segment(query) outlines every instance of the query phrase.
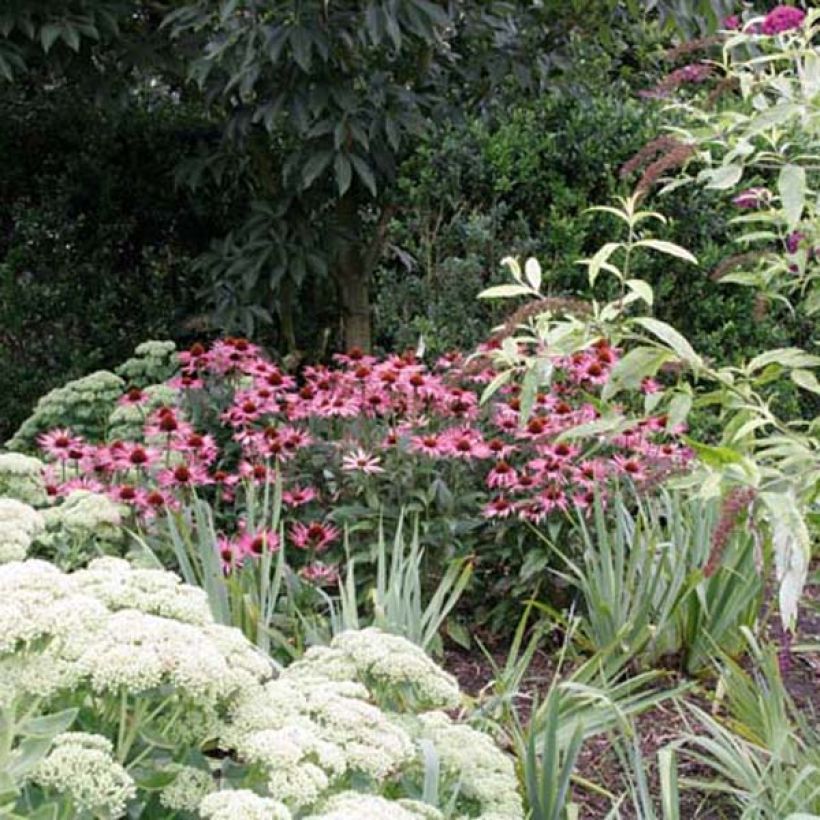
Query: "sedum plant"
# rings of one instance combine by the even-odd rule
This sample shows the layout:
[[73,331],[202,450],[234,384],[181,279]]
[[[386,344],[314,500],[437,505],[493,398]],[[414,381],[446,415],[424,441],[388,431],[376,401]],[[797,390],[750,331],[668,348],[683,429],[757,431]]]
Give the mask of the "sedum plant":
[[235,629],[215,623],[205,593],[161,569],[134,569],[124,560],[110,557],[93,560],[86,569],[68,573],[40,560],[15,561],[0,566],[0,700],[2,796],[0,811],[13,817],[56,808],[57,815],[108,818],[169,816],[240,817],[275,816],[285,818],[338,817],[342,811],[429,818],[524,818],[512,762],[485,734],[453,721],[446,713],[461,702],[457,683],[413,644],[375,629],[342,633],[327,647],[315,647],[281,673]]

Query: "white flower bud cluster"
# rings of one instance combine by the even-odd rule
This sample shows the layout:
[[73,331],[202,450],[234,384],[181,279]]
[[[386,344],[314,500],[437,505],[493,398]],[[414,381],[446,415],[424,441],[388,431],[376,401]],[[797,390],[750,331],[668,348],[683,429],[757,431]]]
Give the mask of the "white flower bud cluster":
[[464,724],[454,724],[447,715],[441,712],[431,712],[420,715],[422,737],[431,741],[438,755],[442,769],[458,786],[460,793],[466,798],[480,804],[482,813],[478,816],[483,820],[515,820],[524,816],[521,800],[517,790],[516,777],[512,761],[494,743],[490,737]]
[[206,594],[201,588],[183,584],[177,575],[160,569],[135,569],[124,559],[113,557],[103,557],[94,560],[84,569],[76,571],[71,576],[75,584],[85,593],[99,600],[112,610],[136,609],[146,613],[197,625],[212,624],[212,617]]
[[31,544],[35,538],[44,529],[44,521],[42,515],[27,504],[12,498],[0,498],[0,564],[22,560],[26,555]]
[[176,344],[172,341],[149,340],[138,345],[134,352],[134,356],[115,369],[116,373],[132,385],[141,386],[168,379],[176,366]]
[[72,732],[59,735],[55,738],[52,749],[35,767],[32,778],[40,787],[52,790],[71,799],[79,811],[88,812],[97,817],[119,818],[125,811],[127,802],[137,795],[135,784],[124,768],[112,758],[112,744],[103,736]]
[[244,790],[228,790],[214,793],[205,798],[200,805],[199,810],[202,820],[292,820],[291,812],[281,802],[260,796],[251,791]]
[[330,647],[311,648],[301,660],[287,669],[290,679],[309,679],[314,676],[334,680],[357,680],[366,685],[378,702],[382,692],[390,701],[399,696],[403,699],[410,698],[410,705],[431,708],[451,708],[460,705],[460,695],[457,681],[433,662],[421,648],[398,636],[383,632],[375,628],[343,632],[334,639]]
[[[5,625],[0,635],[0,704],[20,692],[49,696],[61,690],[87,684],[97,693],[118,692],[122,687],[135,694],[163,684],[200,707],[208,723],[217,706],[245,689],[255,690],[272,673],[272,665],[246,641],[238,630],[213,624],[199,591],[180,585],[175,575],[163,580],[152,570],[126,570],[125,562],[107,558],[92,562],[87,570],[66,574],[44,561],[16,562],[0,566],[0,621]],[[172,617],[180,614],[187,622]],[[160,600],[164,590],[167,600]]]
[[11,450],[26,450],[32,447],[38,434],[55,427],[70,427],[74,433],[94,438],[101,436],[103,423],[110,413],[125,387],[123,379],[108,371],[97,371],[51,391],[39,399],[31,416],[25,420],[13,437],[6,445]]
[[43,473],[44,465],[39,459],[20,453],[9,452],[0,454],[0,496],[7,496],[36,507],[45,505],[48,501]]
[[214,781],[210,772],[190,766],[182,765],[174,765],[170,770],[176,773],[175,779],[167,786],[163,788],[160,794],[160,801],[161,805],[173,811],[196,812],[201,802],[214,791]]
[[369,820],[444,820],[444,815],[436,808],[414,800],[389,800],[379,796],[350,791],[339,793],[333,796],[324,804],[321,813],[308,816],[305,820],[361,820],[365,818]]
[[47,532],[42,541],[46,546],[54,539],[95,539],[115,544],[122,539],[123,533],[121,528],[122,518],[121,508],[107,496],[86,490],[75,490],[69,494],[61,504],[43,511]]

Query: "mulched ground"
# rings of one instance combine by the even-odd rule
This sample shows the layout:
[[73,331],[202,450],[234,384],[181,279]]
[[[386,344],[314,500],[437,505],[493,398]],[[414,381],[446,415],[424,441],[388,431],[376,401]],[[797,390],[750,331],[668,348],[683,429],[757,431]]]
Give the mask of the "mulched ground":
[[[816,650],[820,637],[820,585],[807,588],[790,659],[784,670],[784,681],[790,694],[809,722],[817,726],[820,718],[820,656]],[[634,721],[653,794],[660,794],[656,768],[657,752],[684,732],[698,731],[690,716],[672,701],[667,701],[642,714]],[[586,742],[581,753],[577,773],[579,779],[589,781],[609,793],[620,796],[625,790],[622,768],[607,736],[598,736]],[[479,649],[468,651],[451,644],[445,650],[444,666],[457,677],[463,690],[475,698],[488,691],[493,679],[493,666]],[[517,702],[520,713],[525,720],[533,700],[546,691],[555,673],[557,641],[554,647],[547,646],[536,654]],[[729,820],[738,816],[736,810],[719,799],[682,789],[681,817],[687,820]],[[580,815],[583,820],[595,820],[606,817],[612,806],[611,799],[577,782],[573,788],[573,799],[582,806]],[[685,697],[706,711],[710,710],[714,681],[697,681]],[[493,644],[489,636],[479,636],[499,666],[503,664],[508,647]],[[708,773],[678,757],[679,776],[706,778]],[[766,630],[770,639],[779,643],[781,635],[776,618],[770,617]],[[670,675],[669,688],[684,681],[683,677]],[[634,816],[625,805],[621,807],[621,815],[625,820]],[[815,646],[815,651],[801,651],[801,645]]]

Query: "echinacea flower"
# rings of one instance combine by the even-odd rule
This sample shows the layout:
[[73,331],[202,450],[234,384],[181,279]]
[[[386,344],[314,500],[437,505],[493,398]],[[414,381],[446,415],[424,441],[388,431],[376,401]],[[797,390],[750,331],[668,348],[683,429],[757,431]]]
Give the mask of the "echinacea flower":
[[317,498],[318,494],[315,488],[309,486],[305,487],[294,486],[291,489],[283,491],[282,496],[283,503],[287,506],[296,508],[304,505]]
[[508,499],[503,496],[499,496],[492,499],[484,507],[482,511],[482,516],[486,518],[507,518],[511,516],[515,509],[515,505]]
[[383,473],[384,469],[380,465],[381,460],[378,456],[370,455],[361,448],[358,449],[344,456],[342,460],[342,470],[348,472],[361,472],[367,475]]
[[242,555],[254,558],[258,558],[267,553],[272,553],[277,552],[280,548],[280,542],[279,535],[271,530],[264,529],[254,533],[243,533],[239,538],[237,542],[237,547]]
[[83,438],[73,434],[68,428],[57,428],[37,437],[37,443],[46,454],[58,460],[63,461],[76,458],[78,461],[83,455]]
[[181,464],[161,470],[156,478],[161,487],[178,488],[191,488],[197,486],[212,484],[213,480],[204,466],[192,463],[188,464]]
[[337,567],[333,565],[327,565],[321,562],[316,561],[304,567],[300,570],[299,575],[306,580],[318,586],[329,586],[338,582],[339,578],[339,572]]
[[518,482],[518,475],[515,469],[506,461],[500,459],[490,471],[487,477],[486,481],[488,488],[510,488],[515,486]]
[[297,548],[319,552],[323,551],[329,547],[331,543],[339,538],[340,532],[335,526],[328,524],[314,521],[307,524],[297,522],[293,524],[290,530],[290,537]]

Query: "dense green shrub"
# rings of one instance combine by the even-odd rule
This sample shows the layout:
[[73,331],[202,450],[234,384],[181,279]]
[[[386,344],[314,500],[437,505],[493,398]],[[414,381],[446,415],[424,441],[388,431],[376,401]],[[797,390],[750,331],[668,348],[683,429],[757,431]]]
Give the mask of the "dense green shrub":
[[180,111],[134,107],[121,112],[96,108],[78,93],[63,88],[51,92],[4,88],[0,94],[0,156],[4,157],[0,172],[0,337],[0,438],[5,439],[30,411],[36,398],[66,380],[122,362],[142,339],[160,337],[183,338],[192,332],[183,321],[196,311],[199,282],[191,261],[202,250],[220,215],[216,199],[198,205],[173,187],[173,169],[197,131],[187,114]]
[[[631,180],[621,180],[620,167],[661,130],[658,104],[629,96],[629,87],[615,95],[601,86],[583,96],[562,92],[548,94],[532,104],[520,105],[492,121],[476,120],[449,129],[442,138],[423,147],[403,168],[403,203],[395,219],[389,250],[377,275],[376,338],[385,349],[415,346],[422,335],[428,348],[437,352],[456,347],[469,347],[482,339],[488,325],[499,318],[498,309],[468,298],[487,285],[505,279],[498,262],[507,255],[536,255],[543,261],[548,295],[586,295],[585,274],[576,262],[598,248],[603,220],[593,221],[586,208],[629,190]],[[752,294],[733,287],[716,285],[709,277],[720,262],[732,253],[727,225],[735,210],[712,192],[686,189],[670,193],[660,203],[670,222],[668,237],[695,252],[700,264],[696,269],[676,260],[645,260],[635,272],[656,287],[656,315],[682,329],[706,356],[735,362],[764,347],[806,343],[810,329],[779,312],[762,310]]]

